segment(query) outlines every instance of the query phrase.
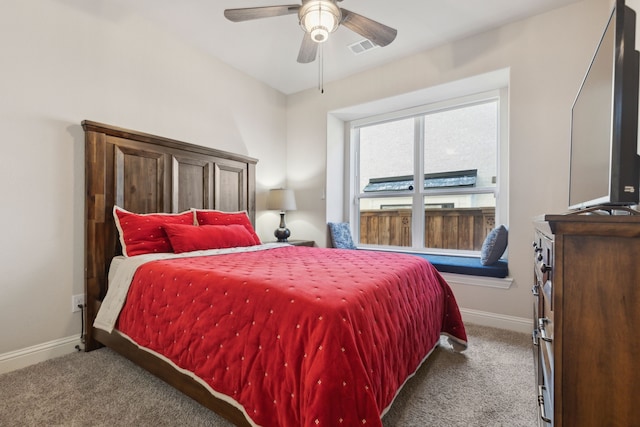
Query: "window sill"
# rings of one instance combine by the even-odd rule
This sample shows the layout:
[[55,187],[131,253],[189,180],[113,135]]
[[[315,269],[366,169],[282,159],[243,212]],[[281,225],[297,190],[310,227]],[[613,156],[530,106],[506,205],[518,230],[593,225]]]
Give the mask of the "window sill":
[[513,282],[513,278],[511,277],[500,278],[470,275],[465,274],[445,273],[441,273],[441,274],[449,284],[479,286],[503,289],[509,289]]

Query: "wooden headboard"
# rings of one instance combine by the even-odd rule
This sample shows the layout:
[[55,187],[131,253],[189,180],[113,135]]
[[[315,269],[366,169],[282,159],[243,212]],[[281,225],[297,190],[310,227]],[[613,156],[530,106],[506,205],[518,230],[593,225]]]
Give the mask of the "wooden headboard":
[[93,322],[108,285],[107,280],[108,268],[113,257],[121,253],[117,231],[113,219],[114,204],[135,213],[168,212],[178,213],[191,208],[216,209],[226,211],[247,211],[255,226],[255,168],[257,160],[252,158],[85,120],[82,124],[85,134],[85,183],[86,187],[85,218],[85,290],[86,298],[85,321],[85,350],[89,351],[101,346],[93,335]]

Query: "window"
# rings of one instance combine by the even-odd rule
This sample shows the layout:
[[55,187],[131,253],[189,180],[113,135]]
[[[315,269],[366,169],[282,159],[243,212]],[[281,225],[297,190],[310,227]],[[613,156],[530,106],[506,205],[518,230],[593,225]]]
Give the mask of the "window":
[[500,155],[506,155],[506,150],[501,150],[501,137],[506,97],[501,90],[460,98],[395,113],[363,119],[351,123],[352,176],[354,203],[351,210],[351,221],[355,225],[356,238],[360,245],[395,247],[419,251],[463,253],[477,253],[488,233],[495,227],[496,219],[505,212],[506,201],[501,195],[500,182],[506,179],[506,173],[500,173]]

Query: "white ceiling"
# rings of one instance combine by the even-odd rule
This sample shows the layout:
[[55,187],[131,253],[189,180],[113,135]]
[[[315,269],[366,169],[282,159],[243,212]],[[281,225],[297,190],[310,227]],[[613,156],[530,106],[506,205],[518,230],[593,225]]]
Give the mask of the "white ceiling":
[[[298,0],[119,0],[120,12],[137,15],[162,26],[187,42],[280,91],[289,94],[318,86],[319,61],[309,64],[297,64],[297,57],[303,35],[296,14],[237,23],[229,22],[223,15],[224,9],[293,4],[300,4]],[[397,29],[397,39],[387,47],[374,49],[355,56],[347,46],[364,39],[342,26],[324,43],[324,83],[335,80],[414,54],[450,41],[488,30],[523,18],[576,2],[581,0],[348,0],[344,0],[337,5]]]

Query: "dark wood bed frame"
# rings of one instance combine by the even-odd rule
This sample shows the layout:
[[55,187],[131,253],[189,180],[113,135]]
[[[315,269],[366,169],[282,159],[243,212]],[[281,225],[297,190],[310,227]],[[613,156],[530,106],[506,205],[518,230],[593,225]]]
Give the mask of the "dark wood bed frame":
[[117,333],[109,333],[93,328],[93,322],[108,287],[107,278],[109,265],[113,257],[122,253],[113,218],[114,204],[135,213],[166,212],[180,212],[193,208],[216,209],[226,211],[247,211],[251,220],[255,225],[255,168],[257,159],[85,120],[82,124],[85,134],[85,290],[86,296],[84,345],[87,352],[105,345],[119,353],[238,426],[250,426],[242,412],[232,405],[214,396],[201,384],[150,353],[139,348]]

